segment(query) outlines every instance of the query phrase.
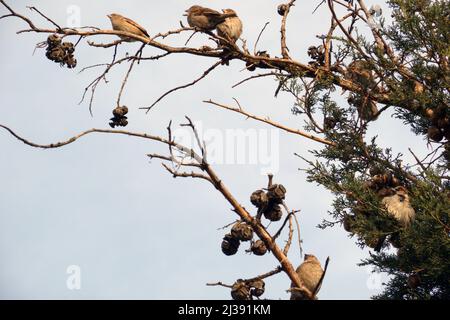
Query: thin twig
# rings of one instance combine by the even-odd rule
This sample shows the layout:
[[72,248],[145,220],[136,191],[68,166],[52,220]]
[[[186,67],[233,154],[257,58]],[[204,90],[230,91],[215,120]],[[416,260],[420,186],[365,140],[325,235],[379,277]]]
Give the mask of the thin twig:
[[147,110],[146,113],[147,113],[159,102],[165,97],[175,91],[189,87],[194,85],[203,79],[212,71],[221,64],[221,61],[218,61],[206,70],[204,72],[200,77],[191,82],[187,84],[176,87],[166,92],[155,101],[151,106],[147,107],[142,107],[139,109]]
[[257,53],[257,46],[262,35],[264,31],[270,22],[266,22],[264,26],[260,32],[255,43],[254,48],[254,55],[258,54]]
[[217,103],[211,100],[205,100],[204,103],[217,106],[234,112],[242,114],[250,118],[258,121],[263,122],[272,126],[293,134],[299,135],[317,142],[328,145],[332,146],[336,145],[332,142],[327,140],[307,133],[297,129],[293,129],[280,124],[266,118],[262,118],[244,111],[243,109],[231,107],[229,106]]

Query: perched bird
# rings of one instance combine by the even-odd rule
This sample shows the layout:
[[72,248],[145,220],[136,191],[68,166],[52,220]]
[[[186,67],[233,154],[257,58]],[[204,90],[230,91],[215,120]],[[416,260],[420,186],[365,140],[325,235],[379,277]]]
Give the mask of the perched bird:
[[362,120],[367,121],[375,120],[378,116],[378,108],[375,102],[368,97],[368,95],[351,95],[349,99],[348,100],[349,103],[356,107],[359,116]]
[[[309,254],[304,254],[304,262],[295,270],[304,285],[312,294],[318,285],[323,273],[323,270],[320,263],[317,258],[313,255]],[[297,291],[292,291],[290,300],[304,300],[305,298],[301,292]],[[291,283],[291,289],[296,286],[292,283]],[[319,291],[319,287],[317,291]]]
[[234,10],[230,9],[224,9],[223,12],[225,14],[232,14],[236,15],[225,19],[225,21],[217,25],[217,32],[218,36],[228,40],[233,43],[234,43],[239,39],[241,35],[243,30],[243,26],[242,22]]
[[366,121],[375,120],[378,114],[378,109],[376,103],[368,97],[369,93],[374,92],[374,93],[378,92],[377,84],[374,77],[372,70],[369,69],[366,62],[361,60],[356,60],[349,64],[345,73],[345,77],[349,80],[360,86],[363,90],[364,94],[352,98],[351,101],[349,98],[349,103],[353,104],[357,108],[360,118]]
[[405,227],[409,226],[415,217],[415,210],[412,208],[407,190],[403,186],[399,186],[394,189],[395,193],[393,195],[387,196],[382,199],[382,202],[386,209],[388,213],[392,216],[398,221],[401,226]]
[[[150,37],[147,31],[141,26],[132,20],[118,14],[113,13],[107,16],[111,21],[112,26],[113,30],[126,32],[140,36],[145,37]],[[129,42],[133,42],[138,40],[132,38],[120,35],[119,37],[123,40]]]
[[360,85],[365,91],[372,90],[376,88],[376,84],[372,70],[368,66],[366,61],[360,60],[355,60],[348,65],[345,76],[348,79],[355,83]]
[[[386,209],[389,215],[390,215],[396,219],[402,227],[408,227],[415,218],[415,211],[412,207],[410,203],[409,196],[407,190],[402,186],[397,186],[399,187],[387,189],[381,193],[378,194],[387,194],[382,199],[382,203]],[[386,236],[381,236],[373,249],[378,253],[382,248],[386,240]],[[391,244],[392,242],[392,235],[391,237]]]
[[188,13],[186,14],[189,26],[194,27],[207,31],[211,31],[215,29],[217,25],[224,22],[226,18],[232,17],[236,17],[236,13],[221,13],[215,10],[203,7],[197,5],[194,5],[184,12]]

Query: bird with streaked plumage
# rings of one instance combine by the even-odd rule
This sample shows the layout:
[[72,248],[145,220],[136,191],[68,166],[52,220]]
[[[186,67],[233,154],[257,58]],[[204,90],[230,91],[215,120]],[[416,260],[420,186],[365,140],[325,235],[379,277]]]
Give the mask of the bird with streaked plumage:
[[218,36],[228,40],[234,44],[240,37],[243,31],[243,26],[242,22],[233,9],[225,9],[221,11],[225,14],[233,14],[236,16],[226,18],[225,21],[217,25],[217,32]]

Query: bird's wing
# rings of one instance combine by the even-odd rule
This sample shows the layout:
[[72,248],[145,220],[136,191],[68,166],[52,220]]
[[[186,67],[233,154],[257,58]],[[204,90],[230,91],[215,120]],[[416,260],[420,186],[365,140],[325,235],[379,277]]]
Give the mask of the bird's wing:
[[204,8],[201,13],[207,16],[212,17],[218,17],[222,16],[222,13],[219,12],[215,10],[207,8]]
[[124,18],[126,21],[127,22],[139,29],[144,34],[148,37],[150,37],[148,33],[145,28],[144,28],[134,21],[128,18],[124,17]]

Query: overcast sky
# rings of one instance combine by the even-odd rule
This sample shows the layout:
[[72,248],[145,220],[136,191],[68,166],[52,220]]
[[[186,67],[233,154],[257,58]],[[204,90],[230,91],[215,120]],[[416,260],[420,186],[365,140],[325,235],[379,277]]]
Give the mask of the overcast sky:
[[[156,160],[148,161],[146,153],[167,152],[167,148],[154,142],[124,136],[92,135],[64,148],[49,150],[34,149],[17,141],[4,131],[0,133],[0,299],[230,299],[229,289],[219,287],[207,287],[205,283],[220,281],[231,284],[238,278],[249,278],[273,269],[278,263],[273,256],[254,257],[245,253],[248,244],[242,245],[238,255],[225,257],[219,248],[225,230],[217,230],[236,218],[229,205],[213,187],[201,180],[173,179]],[[301,210],[299,216],[304,253],[315,254],[323,264],[328,255],[332,259],[319,296],[323,299],[367,299],[380,292],[385,275],[372,275],[369,269],[356,266],[370,252],[358,248],[341,228],[321,230],[316,227],[327,215],[333,197],[324,188],[306,182],[305,174],[297,169],[307,167],[294,153],[310,158],[309,149],[322,147],[317,143],[281,132],[262,124],[202,103],[205,98],[232,105],[234,96],[247,111],[299,128],[304,120],[291,114],[293,100],[285,93],[274,99],[277,84],[272,78],[258,79],[233,89],[232,85],[249,75],[242,62],[232,61],[229,66],[222,66],[194,87],[173,93],[146,115],[139,107],[147,106],[168,89],[191,81],[214,63],[215,59],[183,55],[174,55],[158,61],[140,63],[131,74],[122,102],[130,108],[128,130],[163,135],[170,120],[179,125],[186,114],[197,122],[205,134],[221,138],[227,146],[222,151],[226,156],[234,146],[228,135],[243,129],[257,136],[258,161],[216,163],[214,168],[239,201],[248,209],[254,209],[248,200],[251,192],[265,186],[268,162],[275,174],[275,182],[286,185],[288,207]],[[89,128],[106,128],[127,66],[118,66],[98,88],[93,107],[94,117],[90,116],[87,103],[78,104],[85,86],[103,70],[98,68],[78,74],[82,67],[111,61],[113,49],[91,48],[83,40],[76,49],[77,69],[69,70],[47,60],[43,48],[33,52],[36,43],[46,40],[46,35],[33,33],[15,34],[26,25],[17,19],[0,20],[0,84],[1,90],[0,123],[11,127],[21,135],[39,143],[58,142]],[[271,21],[257,46],[273,55],[280,55],[279,42],[280,17],[275,10],[280,1],[247,0],[243,1],[111,1],[51,0],[29,1],[7,1],[17,11],[31,16],[38,26],[51,26],[25,6],[36,6],[62,25],[71,24],[79,9],[81,24],[110,29],[106,15],[113,12],[120,13],[138,22],[152,34],[178,28],[184,10],[195,3],[218,9],[233,7],[244,22],[244,37],[252,49],[264,22]],[[314,36],[326,32],[330,17],[324,5],[312,16],[312,11],[319,1],[298,1],[289,17],[287,38],[292,58],[307,62],[307,47],[320,42]],[[422,148],[424,144],[388,114],[371,127],[371,134],[378,134],[381,146],[393,146],[394,150],[407,154],[407,147]],[[267,280],[265,298],[288,299],[289,280],[283,273]],[[78,266],[81,271],[81,289],[72,291],[67,286],[68,266]],[[140,45],[131,43],[120,45],[118,54],[134,53]],[[297,246],[292,245],[290,260],[297,266],[302,260]],[[214,44],[204,36],[196,35],[190,45]],[[167,39],[167,43],[183,45],[188,34]],[[149,47],[144,53],[147,57],[161,52]],[[109,42],[113,37],[96,37],[97,42]],[[0,7],[0,15],[7,12]]]

